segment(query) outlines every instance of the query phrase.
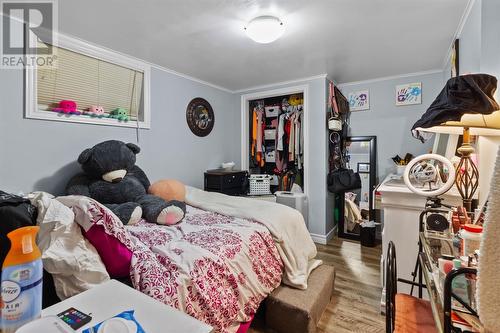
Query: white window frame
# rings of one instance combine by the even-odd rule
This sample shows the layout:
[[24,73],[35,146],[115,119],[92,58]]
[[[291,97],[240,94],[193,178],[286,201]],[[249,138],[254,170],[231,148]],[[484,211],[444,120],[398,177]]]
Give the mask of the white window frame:
[[62,48],[114,64],[138,71],[143,73],[143,121],[130,120],[125,122],[109,118],[100,118],[96,119],[89,117],[72,116],[62,117],[57,112],[50,112],[38,108],[37,83],[37,72],[36,67],[25,67],[25,118],[78,123],[137,128],[150,129],[151,125],[150,90],[151,66],[149,63],[119,53],[87,42],[76,38],[58,34],[56,39],[58,42],[56,46]]

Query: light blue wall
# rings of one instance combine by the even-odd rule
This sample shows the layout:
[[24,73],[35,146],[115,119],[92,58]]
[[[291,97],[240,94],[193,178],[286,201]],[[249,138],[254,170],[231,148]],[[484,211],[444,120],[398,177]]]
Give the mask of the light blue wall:
[[[138,156],[137,164],[143,168],[152,181],[164,178],[175,178],[191,185],[202,187],[204,170],[217,167],[222,161],[239,161],[240,151],[239,141],[233,139],[239,137],[239,101],[238,96],[153,68],[151,76],[151,98],[152,122],[150,130],[140,130],[138,143],[142,150]],[[17,193],[21,191],[42,190],[57,194],[61,193],[69,177],[79,171],[79,166],[75,161],[82,150],[104,140],[116,139],[128,142],[136,142],[136,129],[94,125],[37,120],[23,118],[23,76],[21,70],[8,70],[2,69],[0,75],[0,189]],[[185,113],[187,104],[193,97],[203,97],[211,103],[215,113],[215,126],[209,137],[199,138],[191,133],[186,123]]]
[[458,37],[460,40],[460,73],[462,74],[483,72],[490,74],[500,78],[500,21],[499,17],[500,9],[500,1],[496,0],[475,0],[470,12]]
[[482,41],[481,34],[481,0],[476,0],[465,23],[461,33],[458,37],[460,39],[459,56],[460,74],[477,73],[480,71],[480,53]]
[[[387,174],[396,171],[391,158],[397,154],[401,156],[408,152],[416,156],[426,153],[432,149],[433,139],[423,144],[411,136],[410,130],[415,121],[419,119],[441,90],[443,86],[443,75],[440,71],[432,74],[418,75],[359,83],[339,85],[346,98],[351,91],[370,90],[370,110],[351,112],[351,136],[377,136],[377,167],[378,181],[382,181]],[[395,106],[395,90],[396,85],[421,81],[422,85],[422,104],[407,106]]]
[[[481,71],[495,76],[500,80],[500,4],[500,0],[482,0],[481,39]],[[497,100],[500,100],[500,94],[498,89],[496,94]]]
[[304,110],[309,113],[309,147],[307,147],[309,155],[309,169],[304,172],[309,172],[310,176],[309,191],[309,231],[314,234],[321,235],[326,235],[333,227],[333,219],[326,213],[327,202],[329,197],[326,188],[327,162],[327,139],[326,116],[326,82],[325,78],[317,78],[317,79],[301,81],[283,85],[277,85],[260,89],[255,89],[242,92],[240,96],[246,94],[295,86],[308,85],[308,109]]

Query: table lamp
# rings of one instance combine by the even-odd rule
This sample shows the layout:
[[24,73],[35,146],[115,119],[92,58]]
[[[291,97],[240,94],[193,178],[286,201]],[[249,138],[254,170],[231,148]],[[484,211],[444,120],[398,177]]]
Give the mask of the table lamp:
[[463,205],[470,213],[472,200],[478,186],[479,174],[477,167],[471,158],[474,150],[470,142],[470,135],[500,136],[500,107],[494,97],[497,86],[497,79],[493,76],[485,74],[468,74],[449,79],[441,92],[423,115],[412,127],[412,135],[423,142],[435,133],[452,134],[463,134],[463,143],[457,150],[461,157],[460,161],[456,169],[455,183],[463,201]]

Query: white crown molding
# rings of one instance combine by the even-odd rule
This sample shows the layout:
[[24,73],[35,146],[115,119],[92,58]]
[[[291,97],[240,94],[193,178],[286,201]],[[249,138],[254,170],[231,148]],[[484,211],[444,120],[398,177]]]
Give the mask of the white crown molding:
[[278,86],[288,85],[293,84],[299,84],[305,82],[303,81],[308,81],[318,79],[325,79],[327,78],[327,74],[325,73],[308,77],[300,78],[292,80],[279,82],[268,84],[257,86],[232,91],[232,93],[239,94],[245,93],[256,90],[265,90],[270,88],[274,88]]
[[160,70],[192,81],[211,87],[232,94],[236,92],[229,89],[223,87],[195,77],[175,71],[159,65],[152,63],[150,63],[151,67]]
[[475,3],[476,3],[476,0],[469,0],[460,20],[459,23],[448,48],[447,52],[444,57],[442,65],[443,70],[445,69],[447,65],[450,60],[450,56],[451,52],[455,39],[460,38],[461,35],[464,27]]
[[337,85],[340,88],[346,87],[348,86],[364,84],[369,84],[382,81],[391,80],[410,77],[427,75],[441,73],[443,72],[443,69],[435,69],[431,70],[417,72],[407,73],[398,75],[382,77],[371,79],[366,80],[349,82],[345,83],[341,83]]

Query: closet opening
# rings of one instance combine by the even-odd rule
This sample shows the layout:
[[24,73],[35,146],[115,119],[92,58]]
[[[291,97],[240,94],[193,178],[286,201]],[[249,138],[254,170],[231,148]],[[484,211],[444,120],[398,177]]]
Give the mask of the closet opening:
[[270,180],[270,192],[283,191],[296,191],[308,194],[307,154],[308,142],[308,124],[307,91],[306,87],[283,89],[252,94],[242,96],[242,155],[241,159],[242,169],[249,171],[250,175],[268,175]]

